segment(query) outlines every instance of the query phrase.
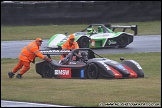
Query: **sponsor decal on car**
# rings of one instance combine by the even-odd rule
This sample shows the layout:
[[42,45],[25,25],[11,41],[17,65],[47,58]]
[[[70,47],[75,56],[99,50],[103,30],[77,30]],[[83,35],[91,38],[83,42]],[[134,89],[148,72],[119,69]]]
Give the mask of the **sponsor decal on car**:
[[75,62],[69,62],[69,64],[78,64]]
[[108,70],[111,70],[107,64],[106,64],[102,61],[97,61],[99,62],[104,66],[106,66],[104,67]]
[[44,54],[45,53],[56,53],[54,52],[61,53],[69,53],[71,51],[67,50],[48,50],[44,51],[39,51]]
[[142,69],[142,67],[138,64],[140,63],[138,63],[133,60],[129,60],[132,62],[140,69]]
[[118,43],[117,42],[113,40],[109,40],[108,43],[108,45],[114,44]]
[[118,68],[122,70],[127,70],[120,64],[115,66],[119,67]]
[[110,62],[115,65],[119,63],[118,62],[111,60]]
[[93,48],[94,46],[95,48],[95,40],[92,40],[91,44]]
[[54,75],[59,77],[60,78],[71,78],[71,68],[59,68],[55,70],[54,71]]
[[109,37],[109,34],[107,33],[103,33],[105,34],[96,34],[92,36],[93,38],[97,37],[101,38],[99,37]]

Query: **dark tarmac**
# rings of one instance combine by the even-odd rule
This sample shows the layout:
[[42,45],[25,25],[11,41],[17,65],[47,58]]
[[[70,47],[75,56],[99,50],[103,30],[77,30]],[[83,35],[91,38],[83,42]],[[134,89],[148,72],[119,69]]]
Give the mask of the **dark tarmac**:
[[[161,52],[161,35],[153,35],[149,36],[134,36],[134,41],[125,48],[112,48],[96,49],[92,49],[98,54],[112,54],[125,53],[129,53],[146,52]],[[24,40],[22,41],[1,41],[1,58],[18,58],[18,57],[20,53],[22,48],[26,45],[32,41],[35,41],[33,40]],[[40,48],[41,50],[46,49],[47,44],[48,40],[44,40],[41,47]]]

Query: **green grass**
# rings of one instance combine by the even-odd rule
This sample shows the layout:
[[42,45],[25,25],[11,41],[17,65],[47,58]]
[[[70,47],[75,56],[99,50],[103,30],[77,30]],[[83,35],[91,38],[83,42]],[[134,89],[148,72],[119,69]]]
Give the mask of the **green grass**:
[[[11,71],[18,61],[18,59],[11,59],[9,58],[5,59],[1,59],[1,99],[4,100],[22,101],[31,102],[35,102],[55,104],[63,105],[89,107],[98,107],[101,102],[105,103],[110,102],[157,102],[161,104],[161,52],[149,53],[119,54],[115,54],[101,55],[104,57],[120,62],[118,58],[123,57],[126,59],[132,59],[138,62],[144,70],[145,76],[144,78],[126,79],[97,79],[93,80],[87,79],[44,79],[39,75],[35,72],[35,65],[31,63],[31,68],[28,72],[24,74],[23,79],[15,79],[17,78],[9,79],[7,73],[7,72]],[[44,39],[49,39],[53,35],[57,33],[62,33],[66,32],[71,33],[81,30],[88,25],[45,25],[43,26],[1,26],[1,41],[22,40],[26,40],[35,39],[36,37],[40,37]],[[119,23],[115,23],[112,25],[138,25],[138,35],[161,35],[161,21],[153,21],[151,22],[141,22]],[[54,56],[51,58],[58,60],[60,56]],[[37,62],[41,61],[38,57],[36,60]]]
[[[15,79],[17,78],[9,79],[7,73],[7,72],[11,71],[18,61],[18,59],[1,59],[1,99],[4,100],[25,101],[30,102],[37,102],[54,104],[74,106],[91,107],[98,107],[101,102],[105,103],[110,102],[152,102],[156,103],[157,102],[161,102],[161,52],[154,53],[150,52],[151,53],[145,53],[123,54],[117,54],[101,55],[104,57],[120,62],[119,57],[124,57],[126,61],[126,59],[132,59],[138,62],[144,70],[145,76],[144,78],[124,79],[67,79],[44,79],[39,75],[35,72],[35,65],[31,63],[31,68],[28,72],[24,74],[23,79]],[[58,56],[56,56],[51,58],[58,60]],[[41,61],[38,57],[36,60],[37,62]]]
[[[1,26],[1,41],[21,40],[33,40],[38,37],[42,38],[43,39],[49,39],[55,34],[68,32],[70,34],[79,31],[83,30],[84,28],[88,26],[89,25],[43,25],[41,26]],[[137,25],[138,27],[138,35],[160,35],[161,33],[161,21],[151,21],[149,22],[138,22],[120,23],[110,23],[113,25]],[[126,30],[126,32],[132,33],[134,32],[130,30]],[[121,31],[121,29],[117,29],[117,31]]]

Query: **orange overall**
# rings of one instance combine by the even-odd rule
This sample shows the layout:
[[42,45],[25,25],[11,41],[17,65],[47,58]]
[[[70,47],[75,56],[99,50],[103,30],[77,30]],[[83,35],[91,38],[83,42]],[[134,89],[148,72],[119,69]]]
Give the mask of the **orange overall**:
[[[74,39],[74,35],[70,35],[69,39],[62,45],[62,49],[65,50],[63,49],[69,50],[78,49],[79,47],[77,42],[72,42],[71,46],[70,44],[70,40],[73,39]],[[62,55],[60,56],[60,60],[62,60],[66,57],[63,55]]]
[[30,43],[22,49],[21,54],[19,56],[19,61],[17,65],[16,65],[12,71],[14,73],[15,73],[20,69],[21,69],[20,71],[20,75],[21,73],[22,75],[30,69],[30,63],[33,62],[33,61],[37,56],[42,59],[44,58],[44,55],[39,51],[39,47],[36,43],[36,41],[34,41]]

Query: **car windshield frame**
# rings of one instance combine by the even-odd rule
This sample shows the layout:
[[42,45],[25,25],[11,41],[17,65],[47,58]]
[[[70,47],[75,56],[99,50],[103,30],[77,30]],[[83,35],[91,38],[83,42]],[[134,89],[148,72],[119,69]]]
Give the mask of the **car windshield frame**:
[[103,33],[111,33],[107,28],[105,25],[101,24],[90,24],[90,25],[81,31],[82,32],[87,32],[87,28],[91,28],[96,31],[94,28],[96,26],[101,26],[103,30]]

